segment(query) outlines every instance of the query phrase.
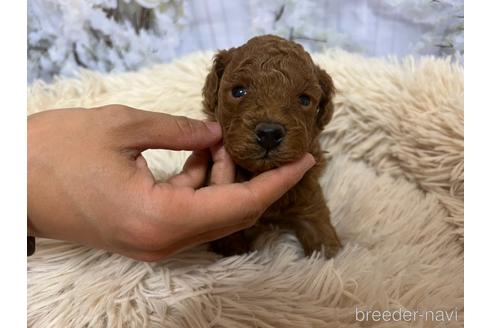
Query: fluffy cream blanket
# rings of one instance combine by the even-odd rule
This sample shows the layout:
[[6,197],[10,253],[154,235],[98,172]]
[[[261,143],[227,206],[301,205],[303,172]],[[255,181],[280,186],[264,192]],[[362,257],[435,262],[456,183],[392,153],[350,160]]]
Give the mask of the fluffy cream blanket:
[[[212,327],[434,327],[446,323],[449,328],[463,326],[463,198],[464,194],[463,153],[463,67],[448,60],[430,58],[418,60],[408,58],[402,61],[364,58],[341,51],[331,51],[312,57],[333,76],[338,91],[334,119],[323,134],[322,142],[331,157],[321,182],[334,217],[333,221],[344,245],[343,250],[331,261],[316,255],[305,258],[294,236],[280,231],[263,236],[258,242],[259,251],[247,255],[223,258],[207,251],[203,245],[157,263],[142,263],[117,255],[64,242],[39,240],[36,254],[28,260],[28,324],[32,327]],[[157,66],[134,73],[104,75],[85,71],[76,79],[61,79],[50,85],[36,83],[29,88],[28,113],[54,108],[121,103],[139,108],[201,118],[201,90],[211,59],[211,53],[193,55],[170,64]],[[145,155],[155,175],[164,178],[178,171],[188,154],[184,152],[148,151]],[[391,311],[392,318],[372,316],[368,311]],[[406,311],[412,311],[412,318],[402,316]]]

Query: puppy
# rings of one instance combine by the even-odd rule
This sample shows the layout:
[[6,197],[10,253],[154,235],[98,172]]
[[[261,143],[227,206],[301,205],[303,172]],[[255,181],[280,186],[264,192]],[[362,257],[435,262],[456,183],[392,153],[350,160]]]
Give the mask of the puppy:
[[314,64],[310,56],[300,45],[276,36],[266,35],[253,38],[240,47],[218,52],[215,57],[212,68],[203,87],[203,108],[210,119],[218,121],[222,125],[224,146],[237,166],[236,181],[244,181],[259,173],[298,159],[308,151],[317,159],[317,165],[308,171],[300,182],[269,208],[253,227],[212,242],[212,250],[226,256],[248,252],[258,234],[272,226],[293,230],[303,247],[306,256],[323,247],[328,258],[334,256],[342,246],[330,221],[330,212],[327,206],[318,180],[325,163],[319,143],[319,134],[331,118],[333,113],[332,99],[334,92],[332,80],[326,72]]

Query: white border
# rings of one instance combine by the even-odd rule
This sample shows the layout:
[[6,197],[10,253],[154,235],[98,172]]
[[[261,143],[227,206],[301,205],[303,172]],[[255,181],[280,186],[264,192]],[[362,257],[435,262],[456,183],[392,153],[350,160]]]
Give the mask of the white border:
[[0,308],[2,312],[0,323],[1,327],[26,327],[27,288],[26,275],[26,132],[25,128],[26,120],[26,65],[27,3],[23,1],[12,1],[3,5],[3,12],[0,29],[2,46],[0,64],[0,72],[2,84],[1,103],[0,107],[1,117],[0,121],[1,153],[1,196],[2,212],[1,256],[2,264],[0,286],[2,293]]
[[465,9],[465,158],[465,175],[466,179],[465,188],[465,322],[468,327],[481,327],[490,321],[489,315],[492,311],[490,299],[491,292],[490,281],[492,274],[490,260],[492,259],[490,243],[492,239],[491,190],[492,176],[491,147],[492,139],[492,104],[492,72],[491,68],[492,56],[492,50],[490,39],[492,6],[490,2],[485,1],[467,2]]

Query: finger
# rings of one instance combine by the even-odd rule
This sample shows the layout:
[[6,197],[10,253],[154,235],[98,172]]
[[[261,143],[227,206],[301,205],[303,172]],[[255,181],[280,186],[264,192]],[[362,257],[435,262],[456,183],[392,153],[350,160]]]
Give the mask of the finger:
[[259,201],[263,202],[263,207],[268,207],[277,200],[287,191],[299,182],[307,171],[313,167],[316,163],[314,157],[308,153],[295,162],[283,166],[277,169],[264,172],[244,184]]
[[219,124],[215,122],[206,122],[185,117],[141,110],[119,105],[105,106],[102,110],[108,115],[107,119],[112,121],[116,125],[114,132],[117,136],[116,140],[125,140],[125,147],[139,150],[152,149],[191,150],[196,150],[208,148],[221,140],[221,129]]
[[181,217],[183,217],[182,225],[193,228],[189,231],[207,231],[213,228],[219,228],[243,223],[251,224],[273,203],[298,182],[303,176],[315,163],[313,156],[308,154],[299,160],[276,169],[265,172],[245,183],[240,183],[210,186],[199,189],[188,195],[179,196],[180,190],[175,190],[173,199],[180,199],[183,203]]
[[175,187],[190,187],[195,189],[201,187],[205,182],[207,172],[208,168],[210,155],[208,150],[197,150],[192,153],[188,158],[185,163],[182,172],[179,174],[174,176],[167,180],[167,184],[168,183]]
[[235,174],[235,165],[230,156],[227,152],[222,144],[218,144],[211,147],[211,149],[213,164],[211,171],[210,184],[225,184],[234,182]]

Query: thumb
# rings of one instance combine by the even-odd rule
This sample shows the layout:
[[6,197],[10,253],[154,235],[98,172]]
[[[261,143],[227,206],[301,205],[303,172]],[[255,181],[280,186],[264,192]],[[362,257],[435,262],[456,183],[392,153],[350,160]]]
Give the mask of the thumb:
[[[251,224],[272,204],[302,179],[305,173],[316,163],[312,155],[307,154],[300,159],[272,170],[264,172],[251,180],[243,183],[223,184],[209,186],[194,191],[192,200],[183,195],[181,199],[187,199],[186,205],[179,208],[187,213],[183,215],[187,223],[191,226],[201,226],[206,232],[214,228],[218,228],[244,223]],[[162,188],[166,185],[161,185],[159,199],[169,199],[169,188]],[[176,193],[190,191],[182,188],[173,190]]]
[[121,110],[121,114],[124,118],[124,122],[119,128],[120,135],[126,140],[124,146],[127,148],[136,149],[142,151],[146,149],[194,150],[198,150],[207,148],[219,142],[222,136],[220,125],[215,122],[210,122],[202,121],[181,116],[175,116],[167,114],[147,111],[121,106],[117,111]]

